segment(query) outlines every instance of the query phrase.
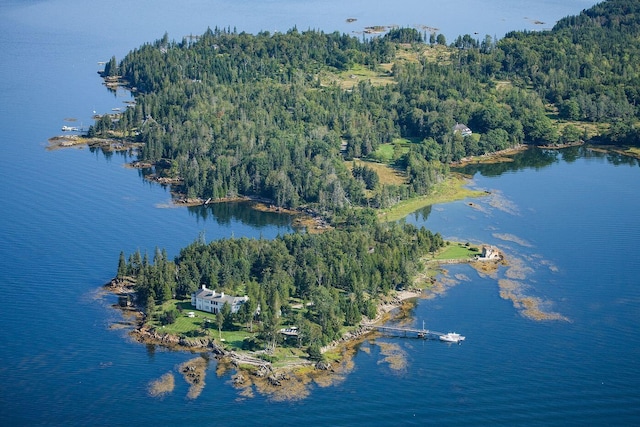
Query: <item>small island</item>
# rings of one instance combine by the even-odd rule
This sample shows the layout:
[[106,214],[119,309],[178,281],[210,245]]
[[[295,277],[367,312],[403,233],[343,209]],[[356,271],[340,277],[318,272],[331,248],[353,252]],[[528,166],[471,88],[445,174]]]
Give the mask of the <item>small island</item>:
[[[376,333],[377,328],[392,316],[401,316],[413,305],[416,298],[424,298],[443,293],[446,287],[435,283],[434,276],[442,264],[466,262],[485,272],[494,270],[505,261],[501,252],[491,247],[441,241],[428,233],[417,239],[436,239],[418,251],[426,251],[415,268],[420,272],[400,290],[388,290],[377,295],[365,290],[370,285],[366,280],[353,290],[315,291],[307,294],[290,283],[288,292],[282,300],[275,284],[270,281],[274,275],[282,277],[282,272],[273,263],[261,286],[243,286],[251,294],[240,296],[207,288],[206,284],[183,298],[170,298],[159,306],[148,296],[146,304],[139,303],[144,296],[146,278],[183,270],[190,260],[177,259],[175,264],[162,258],[162,253],[156,253],[154,263],[145,265],[144,256],[138,267],[138,254],[133,254],[126,262],[121,255],[118,276],[105,286],[109,292],[118,295],[118,307],[127,315],[132,317],[130,336],[138,342],[202,354],[191,362],[193,366],[179,369],[194,388],[189,397],[195,398],[202,390],[208,357],[217,358],[220,370],[234,369],[233,385],[246,392],[254,389],[279,399],[300,398],[300,389],[310,381],[330,383],[346,373],[354,347],[364,338]],[[272,246],[286,250],[279,241],[288,246],[292,242],[284,237],[272,241],[242,240],[250,270],[261,261],[258,252],[269,252]],[[368,241],[363,249],[367,256],[359,261],[371,264],[373,268],[382,268],[395,245],[390,248]],[[215,264],[218,256],[223,257],[227,244],[235,246],[239,242],[221,241],[206,245],[196,241],[188,250],[202,253],[219,253],[206,262]],[[174,380],[171,372],[150,384],[150,394],[157,397],[169,392]],[[334,281],[331,271],[317,271],[318,280]],[[274,285],[274,296],[262,294],[261,289]],[[308,240],[324,240],[332,231],[321,236],[309,235]],[[280,253],[280,259],[285,265],[295,259]],[[350,272],[357,275],[359,269],[351,268]],[[394,239],[401,239],[404,234],[397,234]],[[310,255],[297,254],[305,260]],[[323,331],[334,331],[329,336]],[[304,266],[293,266],[296,270]]]

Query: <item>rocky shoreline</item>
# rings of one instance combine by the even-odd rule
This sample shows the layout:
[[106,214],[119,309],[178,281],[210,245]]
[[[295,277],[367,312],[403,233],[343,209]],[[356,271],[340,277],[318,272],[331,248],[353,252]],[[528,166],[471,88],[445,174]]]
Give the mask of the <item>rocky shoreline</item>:
[[122,151],[126,151],[139,148],[142,144],[140,143],[133,142],[120,138],[114,138],[88,137],[84,135],[76,134],[71,134],[67,135],[60,135],[49,138],[47,149],[51,150],[74,147],[79,148],[86,146],[93,148],[98,148],[108,152]]
[[567,148],[585,145],[585,141],[581,140],[578,141],[569,143],[559,143],[553,144],[539,145],[536,147],[543,149],[549,149],[553,150]]
[[482,164],[514,161],[509,157],[521,151],[526,150],[528,146],[524,144],[519,144],[514,147],[478,156],[467,157],[460,159],[460,161],[451,163],[451,167],[463,167],[472,164]]
[[[240,363],[245,363],[259,366],[270,363],[263,360],[235,352],[226,350],[209,337],[199,338],[187,338],[165,333],[160,333],[154,328],[146,324],[146,316],[141,308],[126,304],[114,304],[113,307],[119,309],[125,313],[133,314],[136,320],[130,324],[133,328],[129,333],[132,339],[140,343],[158,345],[173,350],[199,352],[211,352],[218,356],[227,357]],[[386,320],[392,310],[397,309],[408,300],[419,297],[422,292],[415,290],[411,291],[397,291],[394,296],[386,298],[378,305],[378,316],[374,319],[363,321],[359,327],[346,333],[343,337],[326,346],[325,350],[336,348],[339,344],[351,341],[371,332],[372,326]],[[115,278],[103,286],[105,290],[122,300],[131,301],[134,291],[132,283],[119,280]]]
[[[146,324],[146,315],[137,307],[130,304],[134,291],[133,282],[114,279],[103,286],[108,293],[118,296],[119,303],[113,306],[134,316],[135,321],[129,322],[129,336],[137,342],[149,345],[156,345],[172,350],[189,352],[201,355],[179,367],[179,371],[190,385],[189,398],[195,400],[204,387],[204,379],[210,358],[216,359],[218,376],[232,370],[231,384],[245,397],[252,397],[255,390],[276,400],[295,400],[304,398],[309,394],[308,385],[312,382],[322,385],[330,385],[342,380],[353,367],[352,357],[361,343],[376,333],[376,326],[384,323],[390,319],[403,317],[414,304],[417,298],[429,299],[445,293],[448,288],[457,284],[460,280],[447,277],[447,272],[443,270],[444,277],[438,281],[426,274],[426,268],[433,268],[435,262],[440,269],[448,260],[425,259],[425,271],[416,278],[410,289],[395,292],[381,300],[378,305],[376,318],[363,320],[359,326],[321,349],[322,353],[331,353],[340,356],[331,360],[316,362],[298,357],[285,363],[274,364],[259,357],[257,353],[228,350],[211,337],[187,338],[162,332]],[[559,314],[543,312],[540,306],[543,302],[525,295],[514,281],[509,288],[500,280],[500,297],[511,300],[516,309],[525,309],[522,314],[534,320],[569,320]],[[500,258],[489,261],[476,261],[469,259],[448,261],[467,262],[481,275],[494,276],[501,265],[517,272],[519,265],[511,265],[500,250]],[[158,389],[171,384],[170,373],[164,377],[151,382],[149,387],[151,396],[161,396],[166,392],[158,392]]]
[[[128,323],[131,329],[128,334],[134,341],[144,344],[161,346],[170,350],[197,353],[206,358],[211,357],[217,360],[222,371],[233,369],[232,384],[237,388],[249,393],[248,388],[257,388],[262,393],[276,396],[280,401],[301,398],[307,394],[301,392],[300,387],[312,381],[328,384],[343,378],[344,373],[352,366],[351,357],[354,353],[354,348],[365,336],[374,333],[373,325],[381,323],[389,319],[392,311],[399,308],[410,300],[419,297],[422,292],[417,290],[397,292],[380,303],[377,317],[364,322],[357,328],[345,334],[339,339],[324,347],[321,351],[340,351],[342,359],[338,362],[321,361],[317,362],[301,359],[276,367],[271,363],[247,353],[228,350],[221,346],[212,337],[186,338],[160,332],[156,329],[145,324],[146,317],[140,308],[122,302],[131,300],[134,292],[133,283],[114,279],[104,285],[104,289],[109,293],[117,296],[121,302],[112,306],[134,316],[135,321]],[[206,366],[196,362],[189,368],[181,366],[179,370],[192,387],[198,387],[204,377]],[[187,397],[194,398],[200,393],[195,391]],[[158,396],[163,394],[149,393]],[[157,384],[158,379],[151,384]]]
[[[172,187],[172,203],[178,206],[204,206],[215,203],[238,202],[248,202],[253,203],[255,209],[264,212],[284,213],[295,217],[293,223],[294,227],[306,228],[308,233],[319,233],[333,228],[322,215],[312,209],[304,207],[293,209],[275,206],[272,200],[256,196],[240,196],[215,199],[210,198],[206,199],[198,197],[190,198],[175,190],[175,186],[180,186],[184,181],[179,177],[165,177],[152,173],[144,176],[148,180],[163,185]],[[92,148],[98,148],[108,152],[125,151],[139,148],[142,144],[119,138],[103,138],[95,137],[91,138],[84,135],[74,134],[56,136],[49,138],[47,149],[52,150],[66,148],[81,148],[86,146]],[[158,164],[141,161],[135,161],[125,165],[127,167],[137,169],[153,169]]]

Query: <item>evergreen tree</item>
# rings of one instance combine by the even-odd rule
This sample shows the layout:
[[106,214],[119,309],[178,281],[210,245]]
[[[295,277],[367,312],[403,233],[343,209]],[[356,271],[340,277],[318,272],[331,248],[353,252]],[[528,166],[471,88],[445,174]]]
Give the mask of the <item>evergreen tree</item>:
[[221,333],[224,323],[224,315],[220,309],[216,314],[215,320],[219,333],[219,338],[222,339]]
[[127,264],[125,260],[125,256],[124,251],[121,251],[120,254],[118,263],[117,274],[116,276],[118,280],[123,280],[123,278],[127,275],[128,267],[127,269]]
[[112,56],[110,60],[106,63],[104,68],[103,75],[106,77],[111,77],[118,76],[119,74],[117,61],[115,56]]

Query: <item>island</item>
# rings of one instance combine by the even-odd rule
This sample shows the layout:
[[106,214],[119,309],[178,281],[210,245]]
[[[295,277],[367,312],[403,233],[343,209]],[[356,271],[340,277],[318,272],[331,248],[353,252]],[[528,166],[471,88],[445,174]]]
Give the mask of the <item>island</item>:
[[[131,166],[144,168],[146,178],[171,186],[175,203],[203,204],[242,199],[259,201],[263,209],[306,215],[304,231],[272,239],[227,239],[210,243],[199,238],[171,260],[162,248],[151,254],[120,254],[116,276],[107,289],[119,295],[119,306],[135,315],[133,335],[139,341],[220,356],[218,369],[235,368],[234,384],[246,391],[279,389],[287,383],[298,397],[310,378],[321,381],[318,371],[340,376],[349,369],[348,355],[355,342],[404,301],[444,287],[434,281],[433,263],[445,251],[462,251],[449,259],[473,260],[480,272],[505,260],[479,254],[482,246],[445,241],[439,234],[398,221],[408,214],[432,203],[483,195],[464,188],[465,177],[457,167],[482,162],[510,161],[509,153],[533,144],[547,149],[592,144],[638,154],[638,89],[639,65],[626,59],[638,56],[638,3],[628,0],[602,2],[578,15],[561,19],[551,31],[509,33],[501,40],[463,35],[447,45],[444,35],[424,29],[375,26],[365,38],[313,30],[250,34],[222,28],[209,29],[201,36],[172,42],[167,35],[130,52],[119,62],[113,56],[100,72],[109,91],[119,84],[132,92],[136,99],[122,112],[100,115],[84,135],[53,140],[53,147],[94,143],[106,150],[129,150],[138,158]],[[567,320],[563,315],[540,311],[538,301],[524,295],[515,282],[503,281],[499,292],[527,317],[538,320]],[[197,393],[203,383],[207,359],[180,368]],[[174,381],[169,374],[149,385],[151,395],[161,395]],[[198,292],[204,290],[223,302],[198,311]]]
[[[285,235],[274,240],[222,240],[209,243],[196,242],[183,251],[184,256],[173,263],[164,259],[161,252],[155,254],[153,264],[147,264],[136,252],[126,261],[122,253],[118,276],[104,287],[119,297],[117,306],[132,318],[130,336],[142,343],[203,354],[192,361],[193,367],[184,372],[186,381],[193,381],[194,374],[201,378],[191,384],[197,388],[189,396],[195,399],[201,390],[207,365],[202,359],[216,358],[220,369],[234,369],[233,384],[245,393],[255,389],[276,399],[296,399],[304,396],[305,385],[313,381],[327,384],[340,379],[348,371],[353,350],[362,339],[372,336],[390,316],[401,317],[411,308],[417,298],[427,298],[443,293],[450,284],[436,283],[434,275],[439,266],[461,262],[470,263],[481,272],[488,273],[505,264],[502,253],[496,248],[465,243],[444,242],[436,235],[404,225],[391,228],[393,234],[382,234],[378,240],[368,238],[384,231],[369,229],[354,234],[333,230],[318,235],[300,234]],[[172,280],[142,282],[153,277],[174,275],[196,259],[196,264],[213,265],[226,258],[228,250],[245,252],[242,260],[248,270],[260,269],[264,273],[256,277],[257,282],[246,286],[250,294],[239,296],[208,288],[205,284],[189,295],[175,295],[156,307],[155,297],[149,296],[145,307],[136,306],[142,295],[163,291],[146,288],[153,282],[164,285]],[[297,289],[285,270],[308,271],[313,264],[315,280],[325,284],[315,289]],[[168,373],[150,385],[150,395],[159,396],[171,390],[174,378]],[[353,247],[353,252],[323,256],[341,238],[352,239],[356,237],[360,240]],[[379,271],[394,270],[393,263],[400,269],[394,275],[398,281],[407,280],[411,285],[399,289],[394,283],[385,283]],[[409,262],[386,262],[406,251],[407,241],[416,238],[408,253],[418,261],[416,266]],[[227,280],[233,281],[247,273],[234,269],[218,275],[232,274]],[[417,273],[406,278],[405,268],[417,268]],[[365,278],[347,286],[348,276]],[[382,297],[375,297],[372,288],[381,288]],[[334,280],[346,286],[328,287]],[[425,334],[418,338],[439,337]],[[211,278],[200,278],[205,282]]]

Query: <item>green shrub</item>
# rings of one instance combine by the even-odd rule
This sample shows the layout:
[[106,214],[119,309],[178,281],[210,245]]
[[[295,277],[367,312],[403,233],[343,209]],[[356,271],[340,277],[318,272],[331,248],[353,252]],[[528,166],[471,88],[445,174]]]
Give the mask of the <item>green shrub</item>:
[[160,313],[159,319],[162,326],[172,324],[175,322],[179,315],[178,311],[174,309]]

